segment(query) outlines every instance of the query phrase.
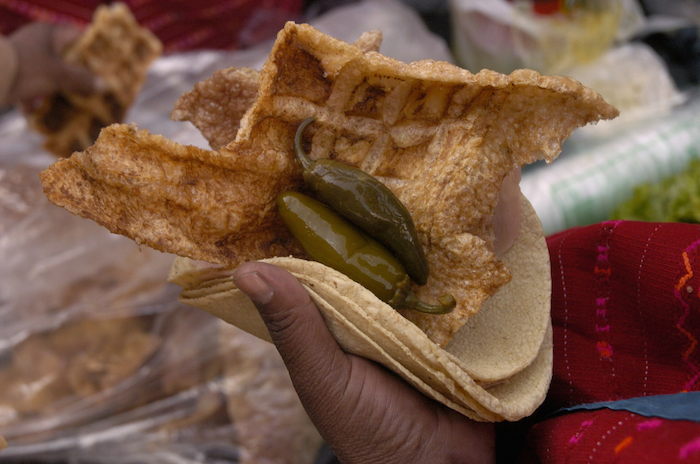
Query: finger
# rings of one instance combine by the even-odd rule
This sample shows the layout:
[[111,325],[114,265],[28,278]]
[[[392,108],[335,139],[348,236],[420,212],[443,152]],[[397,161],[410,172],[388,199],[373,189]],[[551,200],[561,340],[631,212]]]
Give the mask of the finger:
[[36,110],[46,102],[46,97],[37,96],[37,97],[28,98],[20,100],[19,104],[21,109],[25,114],[30,113]]
[[79,28],[75,26],[66,24],[60,24],[54,26],[52,33],[52,45],[54,53],[60,56],[66,48],[76,41],[81,35],[83,31]]
[[499,199],[493,215],[493,224],[495,236],[494,249],[497,256],[500,256],[512,247],[519,234],[522,218],[521,197],[521,193],[519,185],[521,174],[520,168],[516,168],[507,175],[503,181],[499,195]]
[[56,91],[56,85],[51,79],[47,79],[42,76],[41,77],[24,79],[21,85],[18,85],[10,99],[10,102],[14,104],[19,103],[25,104],[32,103],[36,100],[42,100]]
[[99,84],[96,76],[86,69],[80,66],[68,64],[64,62],[60,62],[55,64],[55,70],[54,77],[60,90],[70,93],[76,93],[84,95],[89,95],[99,90]]
[[241,265],[234,273],[233,280],[237,287],[249,296],[256,305],[267,327],[271,337],[281,355],[300,394],[307,393],[312,396],[332,388],[331,384],[342,380],[350,372],[350,362],[326,326],[321,314],[302,285],[287,271],[266,263],[253,262]]

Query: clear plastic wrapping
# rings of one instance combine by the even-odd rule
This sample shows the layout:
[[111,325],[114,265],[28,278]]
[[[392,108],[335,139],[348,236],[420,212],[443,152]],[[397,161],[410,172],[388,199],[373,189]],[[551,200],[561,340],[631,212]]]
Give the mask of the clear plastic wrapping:
[[531,68],[544,73],[557,74],[573,66],[583,64],[594,60],[610,47],[616,39],[625,39],[633,34],[643,23],[642,11],[635,0],[604,0],[585,2],[560,2],[561,7],[566,10],[571,3],[571,11],[566,14],[560,13],[552,14],[536,13],[535,0],[508,1],[504,0],[481,1],[477,0],[449,0],[452,23],[452,44],[458,63],[473,72],[486,68],[507,73],[519,68]]
[[[165,283],[173,257],[134,244],[47,202],[42,193],[37,174],[55,159],[40,149],[41,139],[29,130],[17,111],[0,116],[0,359],[0,436],[7,437],[8,447],[0,452],[0,462],[140,463],[311,463],[322,441],[300,405],[276,348],[221,322],[199,310],[178,304],[179,288]],[[231,66],[259,68],[269,52],[270,43],[235,52],[200,51],[163,57],[153,64],[141,94],[124,120],[184,144],[207,147],[205,140],[193,126],[168,119],[177,98],[217,70]],[[446,44],[423,27],[415,13],[397,0],[372,0],[334,10],[310,22],[350,42],[369,29],[383,29],[388,54],[409,61],[423,58],[450,59]]]
[[0,436],[6,437],[9,447],[0,452],[0,462],[31,458],[49,462],[132,463],[165,462],[192,463],[295,463],[312,462],[321,441],[300,405],[283,364],[274,347],[222,323],[205,313],[177,302],[179,289],[165,282],[173,257],[137,245],[48,203],[41,192],[38,176],[40,162],[29,151],[25,162],[9,157],[0,160],[0,363]]

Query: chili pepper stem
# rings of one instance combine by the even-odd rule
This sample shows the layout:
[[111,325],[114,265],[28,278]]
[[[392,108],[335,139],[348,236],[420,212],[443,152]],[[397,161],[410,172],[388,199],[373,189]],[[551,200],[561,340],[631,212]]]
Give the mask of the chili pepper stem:
[[312,163],[312,161],[308,156],[304,150],[302,144],[302,138],[305,128],[313,122],[316,118],[311,117],[302,121],[298,127],[295,135],[294,142],[295,154],[305,170],[309,169]]
[[409,309],[413,309],[422,312],[432,314],[446,314],[452,311],[456,305],[456,301],[452,295],[447,294],[443,295],[438,299],[439,304],[432,304],[426,303],[418,299],[416,295],[410,291],[407,294],[402,306]]

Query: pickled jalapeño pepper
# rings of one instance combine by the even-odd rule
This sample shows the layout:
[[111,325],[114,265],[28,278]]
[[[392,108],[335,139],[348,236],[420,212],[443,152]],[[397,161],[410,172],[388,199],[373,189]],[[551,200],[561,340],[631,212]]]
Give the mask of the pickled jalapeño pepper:
[[415,226],[409,212],[391,190],[375,178],[359,169],[336,160],[326,159],[313,160],[308,157],[302,146],[302,136],[306,127],[313,122],[314,118],[307,118],[299,125],[295,137],[295,152],[303,168],[303,177],[305,182],[315,195],[343,217],[391,250],[403,264],[409,276],[420,285],[424,285],[427,281],[429,271],[425,254],[418,238]]
[[378,242],[354,226],[321,202],[298,192],[286,192],[279,195],[277,199],[278,209],[283,220],[294,237],[299,241],[306,252],[312,259],[335,269],[363,286],[394,308],[407,308],[434,314],[442,314],[450,312],[457,304],[451,295],[442,296],[437,305],[421,302],[410,289],[411,281],[401,263]]

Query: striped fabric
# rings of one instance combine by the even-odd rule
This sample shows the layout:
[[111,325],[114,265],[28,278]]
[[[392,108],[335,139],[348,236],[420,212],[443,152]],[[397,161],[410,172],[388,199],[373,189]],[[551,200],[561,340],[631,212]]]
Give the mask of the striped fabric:
[[[545,402],[534,416],[519,423],[499,425],[498,450],[503,463],[573,463],[700,463],[700,422],[689,414],[697,414],[698,406],[688,407],[675,412],[659,403],[662,398],[687,403],[698,400],[700,389],[700,225],[619,221],[608,221],[589,226],[569,229],[548,238],[552,280],[552,315],[554,351],[553,379]],[[579,406],[606,402],[610,407],[584,409]],[[638,405],[614,410],[630,399]],[[665,409],[660,415],[654,412],[654,407]]]
[[[286,21],[300,19],[303,0],[172,0],[168,1],[148,0],[123,0],[131,9],[137,20],[157,35],[163,43],[165,53],[201,49],[236,49],[243,48],[273,37]],[[103,3],[112,3],[98,0],[0,0],[0,33],[7,35],[28,22],[37,21],[83,25],[89,22],[96,7]]]

